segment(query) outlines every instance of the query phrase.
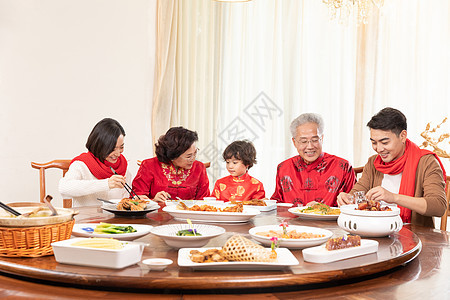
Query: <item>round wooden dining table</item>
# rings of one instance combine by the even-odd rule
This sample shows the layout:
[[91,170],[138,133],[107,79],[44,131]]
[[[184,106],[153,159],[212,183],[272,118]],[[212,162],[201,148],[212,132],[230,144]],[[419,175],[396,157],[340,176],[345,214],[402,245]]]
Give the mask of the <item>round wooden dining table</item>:
[[[299,265],[277,270],[221,270],[203,271],[178,266],[177,261],[178,250],[168,247],[162,239],[151,234],[142,237],[137,240],[148,244],[143,253],[142,260],[153,257],[171,258],[175,262],[163,271],[151,271],[144,264],[140,263],[118,270],[57,263],[53,255],[36,258],[20,258],[0,257],[0,297],[52,299],[106,298],[110,299],[123,298],[127,299],[156,297],[166,299],[200,299],[213,297],[219,299],[241,298],[245,297],[273,299],[312,298],[346,298],[350,296],[375,299],[385,298],[394,299],[446,299],[450,294],[450,252],[448,232],[412,225],[405,225],[400,231],[387,237],[371,238],[379,242],[378,252],[325,264],[304,262],[301,249],[290,249],[298,260]],[[206,247],[221,247],[228,238],[235,234],[240,234],[249,237],[248,230],[254,226],[279,224],[286,219],[290,225],[312,226],[331,230],[336,237],[346,233],[337,226],[336,220],[325,220],[302,219],[288,212],[287,207],[279,207],[275,211],[263,212],[247,222],[213,224],[226,228],[226,233],[210,240]],[[81,207],[76,218],[76,223],[92,223],[105,222],[119,224],[145,224],[156,226],[167,224],[182,223],[161,210],[149,213],[144,218],[132,218],[118,217],[97,207]]]

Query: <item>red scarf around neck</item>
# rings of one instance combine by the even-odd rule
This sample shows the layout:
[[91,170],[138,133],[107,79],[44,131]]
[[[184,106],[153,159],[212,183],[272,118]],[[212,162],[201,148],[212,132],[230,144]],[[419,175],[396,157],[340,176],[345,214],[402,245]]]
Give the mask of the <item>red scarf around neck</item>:
[[[403,172],[400,185],[399,194],[415,197],[415,180],[418,163],[421,157],[425,155],[431,154],[435,156],[439,163],[443,172],[444,180],[446,176],[445,170],[438,156],[434,153],[425,149],[421,149],[414,143],[407,139],[405,145],[405,152],[401,157],[393,161],[384,164],[379,154],[375,159],[374,164],[375,168],[383,174],[394,175],[399,174]],[[411,210],[405,207],[399,206],[400,210],[400,215],[404,223],[411,223]]]
[[105,179],[110,177],[114,175],[110,167],[111,167],[120,175],[125,176],[127,168],[127,161],[123,155],[121,154],[115,164],[113,164],[107,161],[102,162],[90,152],[86,152],[81,154],[73,159],[71,162],[72,163],[75,161],[80,161],[84,162],[94,176],[98,179]]

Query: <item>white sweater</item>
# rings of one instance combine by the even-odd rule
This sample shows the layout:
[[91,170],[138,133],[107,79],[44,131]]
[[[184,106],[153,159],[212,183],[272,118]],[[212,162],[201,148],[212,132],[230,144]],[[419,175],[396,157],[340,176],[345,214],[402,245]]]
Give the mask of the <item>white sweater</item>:
[[[98,205],[101,203],[95,199],[97,198],[106,199],[106,200],[115,199],[121,199],[129,196],[128,192],[123,188],[118,188],[110,189],[108,185],[108,179],[97,179],[90,171],[84,162],[78,161],[73,161],[64,177],[60,179],[59,186],[59,191],[64,199],[71,198],[73,199],[73,207],[94,205]],[[126,181],[131,187],[132,177],[127,169],[126,176]]]

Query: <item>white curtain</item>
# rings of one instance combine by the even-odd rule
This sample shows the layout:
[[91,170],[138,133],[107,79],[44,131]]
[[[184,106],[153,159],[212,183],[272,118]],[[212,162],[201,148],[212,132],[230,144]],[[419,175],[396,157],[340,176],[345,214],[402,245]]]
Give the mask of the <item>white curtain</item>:
[[423,1],[415,0],[386,0],[382,10],[373,14],[366,25],[357,26],[351,19],[346,25],[330,19],[327,7],[321,1],[273,0],[258,0],[242,3],[221,3],[209,0],[187,1],[158,1],[165,17],[158,19],[158,28],[167,35],[163,27],[171,26],[170,37],[158,35],[158,48],[176,49],[171,57],[156,57],[163,62],[173,62],[171,70],[173,76],[165,76],[164,80],[172,80],[173,88],[167,94],[155,95],[154,103],[172,107],[170,111],[153,108],[154,138],[165,132],[169,126],[181,125],[199,132],[200,161],[211,161],[212,167],[208,170],[212,185],[216,179],[228,175],[221,157],[222,150],[235,139],[250,139],[256,145],[258,162],[249,173],[263,182],[269,198],[274,191],[276,167],[278,163],[296,154],[290,138],[289,125],[292,119],[304,112],[319,112],[325,120],[324,151],[346,158],[355,166],[362,166],[373,152],[369,140],[369,131],[365,125],[373,114],[385,106],[393,106],[403,111],[407,117],[409,137],[419,145],[422,140],[419,135],[429,121],[440,122],[449,110],[449,66],[450,8],[446,0]]

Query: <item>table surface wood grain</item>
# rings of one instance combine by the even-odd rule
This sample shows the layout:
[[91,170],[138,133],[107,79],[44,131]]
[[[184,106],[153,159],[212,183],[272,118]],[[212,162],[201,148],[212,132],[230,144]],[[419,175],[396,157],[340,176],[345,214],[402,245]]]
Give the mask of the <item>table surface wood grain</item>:
[[[0,258],[0,296],[22,296],[36,298],[85,298],[106,297],[113,299],[121,297],[134,298],[160,296],[169,299],[183,299],[207,297],[214,293],[216,298],[245,297],[260,297],[278,299],[286,299],[302,297],[326,298],[331,297],[337,298],[350,296],[372,298],[388,297],[392,298],[407,297],[414,299],[435,297],[446,298],[450,295],[450,276],[449,234],[435,229],[407,225],[398,233],[388,237],[375,239],[380,243],[378,253],[325,264],[316,264],[304,262],[300,250],[291,250],[301,263],[297,266],[275,271],[197,271],[177,266],[177,250],[169,247],[158,237],[149,234],[137,240],[150,244],[144,251],[142,259],[153,257],[169,257],[175,262],[163,272],[150,271],[141,263],[119,270],[60,264],[52,256],[37,258]],[[279,207],[278,211],[266,212],[245,223],[227,224],[215,224],[226,229],[226,233],[210,241],[206,246],[222,246],[228,237],[236,233],[247,235],[250,228],[261,225],[278,224],[286,218],[291,225],[315,226],[331,230],[338,236],[346,233],[337,226],[336,221],[321,221],[301,219],[288,212],[286,208]],[[100,207],[82,207],[76,218],[77,223],[93,222],[126,223],[147,224],[155,226],[165,224],[182,223],[164,212],[149,213],[145,218],[119,218],[110,213],[103,212]]]

